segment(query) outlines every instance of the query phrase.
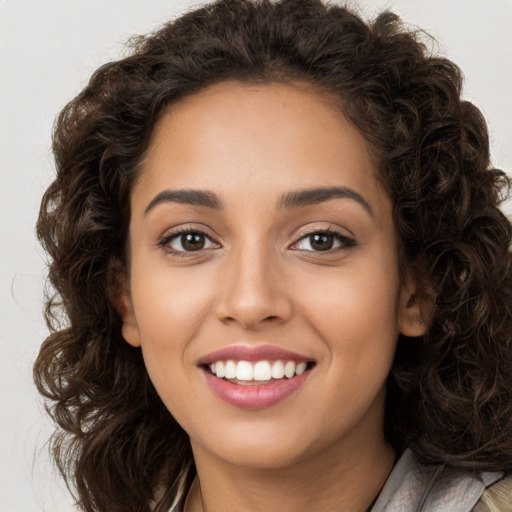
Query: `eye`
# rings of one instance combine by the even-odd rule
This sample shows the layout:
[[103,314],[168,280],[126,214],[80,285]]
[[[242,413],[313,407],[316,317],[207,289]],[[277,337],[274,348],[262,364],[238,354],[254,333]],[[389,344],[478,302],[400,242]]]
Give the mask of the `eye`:
[[158,244],[159,246],[164,247],[171,252],[194,252],[206,249],[218,248],[220,246],[203,232],[195,230],[186,230],[168,235],[162,238]]
[[300,238],[291,248],[297,250],[320,252],[330,252],[338,250],[347,249],[355,245],[355,241],[352,239],[340,233],[329,231],[319,231],[310,233]]

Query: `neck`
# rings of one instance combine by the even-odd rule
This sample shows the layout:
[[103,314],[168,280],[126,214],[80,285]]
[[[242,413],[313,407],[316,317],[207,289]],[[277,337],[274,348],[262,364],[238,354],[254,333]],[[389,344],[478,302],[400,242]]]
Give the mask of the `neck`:
[[363,512],[369,508],[382,487],[392,468],[395,457],[394,449],[382,439],[378,442],[368,439],[365,444],[358,444],[356,449],[343,449],[332,445],[326,450],[289,466],[262,469],[236,466],[223,461],[213,459],[196,447],[194,454],[198,475],[191,488],[185,508],[185,512],[218,512],[228,510],[236,510],[240,512],[259,512],[276,510],[276,503],[280,512],[304,512],[314,510],[330,511]]

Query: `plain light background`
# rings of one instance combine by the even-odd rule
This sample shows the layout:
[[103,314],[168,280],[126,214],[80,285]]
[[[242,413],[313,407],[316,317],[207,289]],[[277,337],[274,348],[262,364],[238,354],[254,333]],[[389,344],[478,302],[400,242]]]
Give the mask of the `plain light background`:
[[[51,428],[32,383],[31,368],[41,342],[47,333],[42,318],[42,293],[45,277],[44,256],[35,239],[34,230],[40,199],[54,172],[50,146],[50,137],[53,120],[64,104],[78,93],[98,66],[121,55],[122,45],[130,35],[145,33],[199,3],[189,0],[0,0],[0,352],[0,512],[68,512],[74,510],[72,501],[48,458],[45,443]],[[511,172],[512,166],[512,0],[362,0],[349,3],[370,17],[385,6],[394,10],[408,23],[419,26],[437,38],[437,50],[456,62],[466,74],[465,98],[479,105],[489,124],[494,165]]]

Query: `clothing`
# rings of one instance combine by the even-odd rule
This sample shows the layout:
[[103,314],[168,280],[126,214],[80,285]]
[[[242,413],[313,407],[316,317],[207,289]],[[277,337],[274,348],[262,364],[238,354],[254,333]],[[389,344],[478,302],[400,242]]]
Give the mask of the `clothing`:
[[[502,472],[487,472],[463,470],[444,465],[423,465],[417,461],[411,450],[406,450],[395,465],[379,495],[375,503],[369,511],[374,512],[512,512],[512,476],[504,477]],[[181,490],[169,512],[182,512],[186,493],[181,485]]]
[[393,469],[370,512],[512,512],[512,477],[503,478],[503,473],[497,472],[484,472],[463,470],[443,465],[422,465],[415,458],[411,450],[406,450]]

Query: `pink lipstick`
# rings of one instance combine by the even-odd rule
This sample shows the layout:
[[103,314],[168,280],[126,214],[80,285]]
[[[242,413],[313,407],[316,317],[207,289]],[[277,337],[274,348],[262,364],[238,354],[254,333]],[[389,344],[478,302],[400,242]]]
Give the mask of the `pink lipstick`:
[[225,348],[211,353],[201,358],[197,363],[200,368],[210,389],[223,401],[236,407],[247,409],[259,409],[269,407],[282,401],[297,391],[308,378],[315,363],[308,357],[277,347],[267,345],[255,347],[238,345]]
[[220,360],[229,360],[227,359],[238,360],[254,361],[263,360],[290,360],[298,363],[311,361],[311,359],[297,353],[277,347],[266,345],[252,347],[243,345],[236,345],[218,350],[203,357],[198,361],[198,365],[208,364]]

